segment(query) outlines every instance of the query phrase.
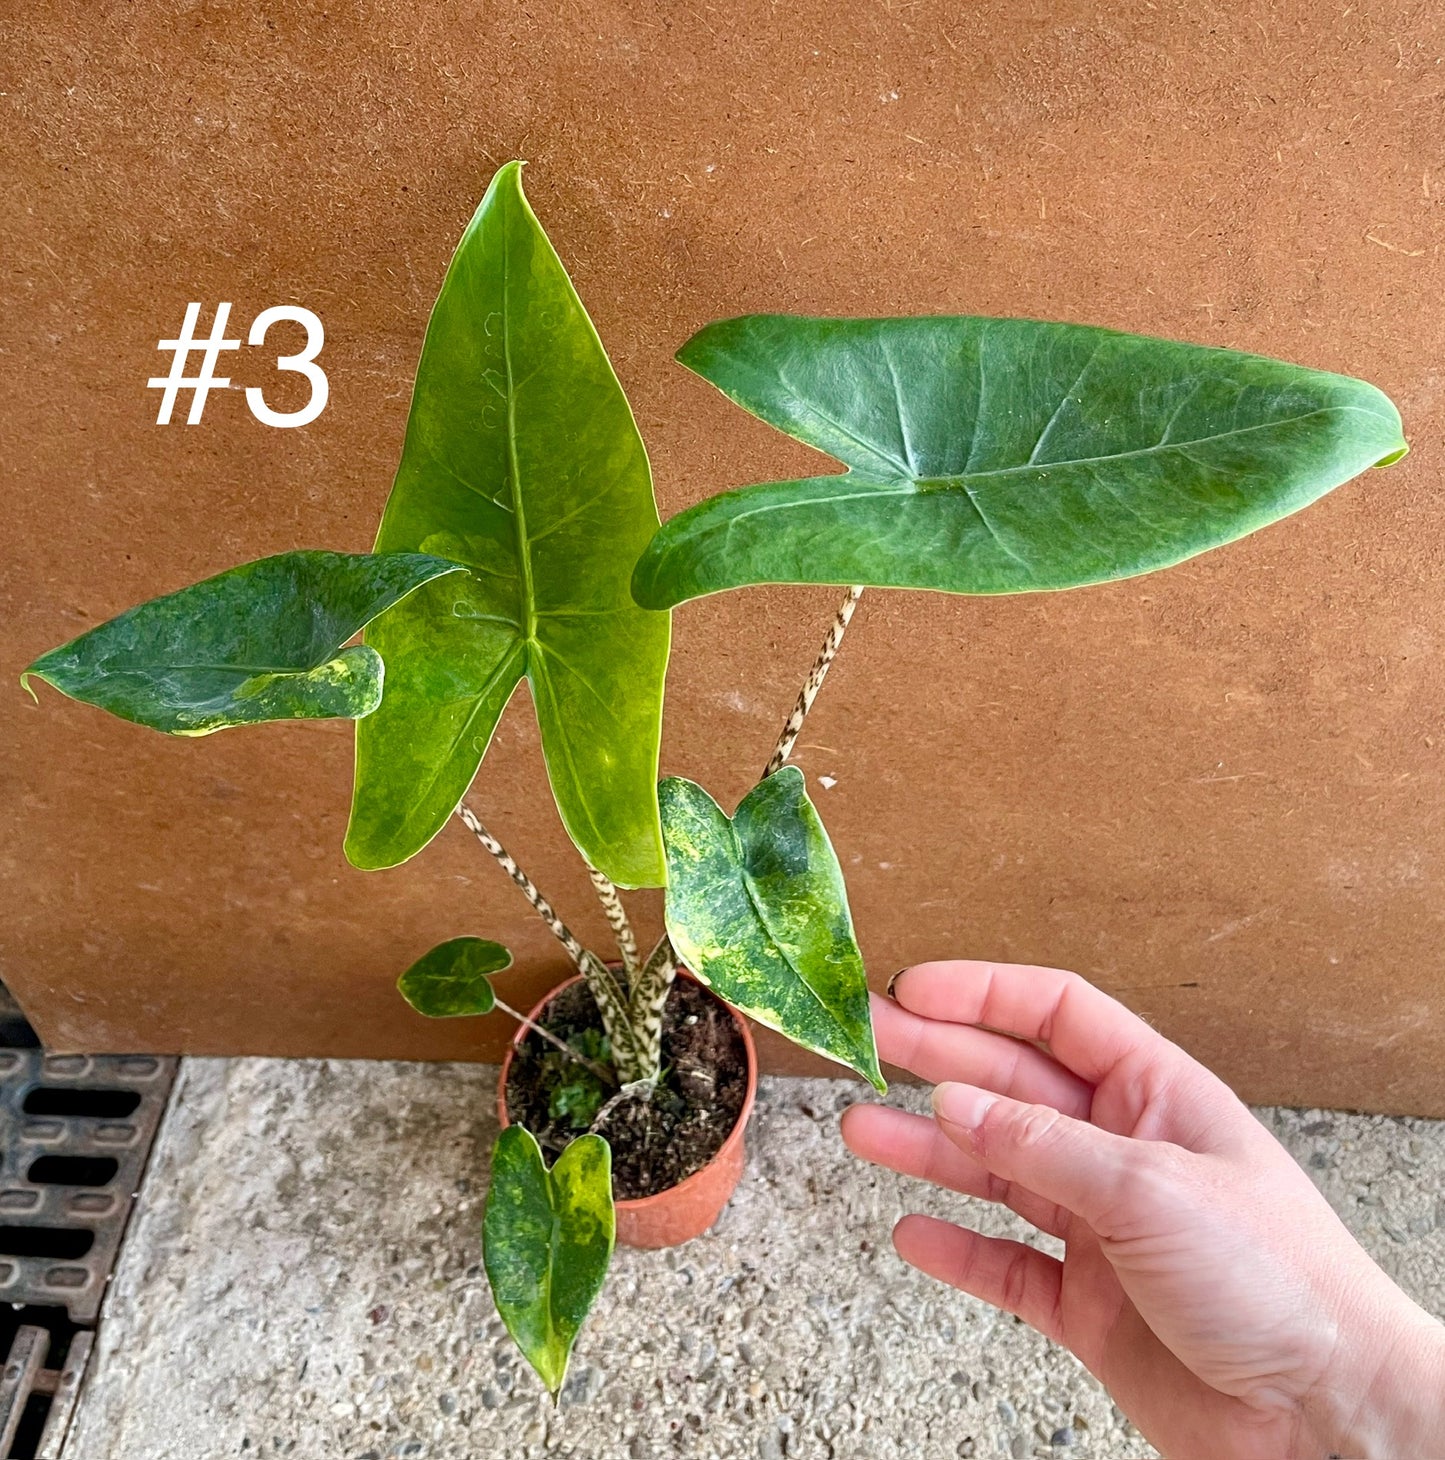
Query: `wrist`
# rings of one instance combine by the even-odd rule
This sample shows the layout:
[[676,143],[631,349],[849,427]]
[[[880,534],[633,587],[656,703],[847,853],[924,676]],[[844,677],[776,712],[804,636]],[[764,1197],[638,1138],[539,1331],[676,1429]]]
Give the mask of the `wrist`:
[[1445,1456],[1445,1328],[1392,1286],[1392,1298],[1372,1320],[1356,1325],[1343,1357],[1301,1402],[1305,1445],[1302,1453],[1353,1460],[1400,1460],[1407,1456]]

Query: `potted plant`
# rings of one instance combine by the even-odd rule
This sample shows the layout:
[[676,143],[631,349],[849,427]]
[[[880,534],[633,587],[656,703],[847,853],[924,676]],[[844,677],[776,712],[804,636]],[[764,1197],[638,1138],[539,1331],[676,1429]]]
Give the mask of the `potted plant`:
[[[400,977],[400,992],[425,1016],[508,1014],[519,1022],[498,1089],[502,1118],[484,1219],[485,1266],[506,1325],[555,1397],[579,1329],[602,1284],[616,1238],[646,1247],[684,1240],[711,1225],[737,1180],[757,1068],[744,1014],[883,1086],[869,1017],[868,992],[838,860],[789,755],[866,585],[988,595],[1077,587],[1163,568],[1268,524],[1406,449],[1396,408],[1369,384],[1260,357],[1066,324],[964,317],[863,320],[758,316],[710,324],[680,350],[679,360],[749,411],[846,465],[845,473],[723,491],[660,525],[646,455],[626,399],[567,275],[526,201],[516,162],[500,169],[456,249],[425,335],[400,464],[372,554],[296,551],[248,564],[137,607],[37,659],[25,674],[144,726],[187,736],[276,719],[338,717],[356,720],[356,779],[345,853],[361,869],[392,867],[419,852],[455,814],[502,867],[565,948],[578,973],[525,1015],[496,995],[508,950],[470,931],[428,952]],[[698,784],[656,775],[671,608],[696,596],[763,582],[849,585],[761,778],[730,817]],[[613,963],[583,946],[465,800],[503,707],[527,677],[555,803],[617,936]],[[665,937],[641,951],[617,888],[665,885]]]

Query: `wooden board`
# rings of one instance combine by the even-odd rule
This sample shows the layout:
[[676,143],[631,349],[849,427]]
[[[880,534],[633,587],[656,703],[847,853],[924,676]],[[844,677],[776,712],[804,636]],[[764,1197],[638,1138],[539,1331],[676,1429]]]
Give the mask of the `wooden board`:
[[[860,938],[878,982],[923,956],[967,955],[1071,965],[1132,1004],[1255,1099],[1445,1115],[1442,502],[1439,433],[1445,406],[1445,12],[1414,0],[1117,6],[1076,3],[618,3],[145,4],[119,8],[50,0],[3,17],[6,307],[0,315],[0,460],[6,517],[0,578],[9,688],[1,697],[0,974],[58,1048],[393,1057],[495,1058],[504,1023],[429,1025],[399,1005],[395,973],[436,939],[472,931],[514,944],[517,1005],[563,970],[550,939],[458,825],[403,870],[363,875],[342,859],[352,737],[346,725],[278,726],[187,742],[145,733],[44,691],[36,708],[12,678],[33,655],[135,602],[240,561],[298,546],[366,549],[390,482],[425,318],[455,239],[498,163],[529,157],[528,188],[612,352],[653,456],[664,516],[721,487],[807,468],[816,459],[733,409],[669,358],[704,321],[750,310],[1000,313],[1069,319],[1265,352],[1371,378],[1401,404],[1414,454],[1257,537],[1159,577],[1061,596],[985,601],[891,592],[866,597],[798,755],[849,871]],[[736,801],[759,770],[834,606],[828,590],[759,590],[705,600],[678,612],[664,763]],[[212,395],[201,425],[156,426],[158,352],[191,301],[232,301],[234,325],[277,303],[305,304],[324,319],[331,404],[301,431],[261,426],[235,391]],[[510,708],[473,796],[490,823],[582,932],[605,931],[549,804],[525,692]],[[259,352],[237,351],[231,377],[292,405]]]

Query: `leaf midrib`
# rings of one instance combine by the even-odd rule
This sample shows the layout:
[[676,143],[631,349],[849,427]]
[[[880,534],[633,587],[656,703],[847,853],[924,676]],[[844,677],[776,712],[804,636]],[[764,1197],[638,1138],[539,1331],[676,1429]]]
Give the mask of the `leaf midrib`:
[[544,1179],[547,1183],[549,1209],[551,1217],[551,1230],[549,1240],[546,1273],[544,1279],[545,1295],[544,1302],[547,1315],[549,1346],[555,1342],[561,1327],[553,1304],[554,1290],[554,1275],[558,1260],[561,1231],[561,1215],[558,1209],[558,1183],[554,1166],[552,1171],[545,1171],[545,1159],[543,1159]]
[[502,329],[504,365],[507,394],[506,418],[507,422],[508,484],[513,509],[514,529],[521,572],[520,597],[521,627],[525,644],[529,649],[536,637],[536,616],[531,555],[521,483],[516,434],[516,387],[511,350],[510,317],[511,276],[510,271],[510,219],[504,217],[502,232]]
[[[1220,440],[1262,430],[1269,430],[1340,411],[1355,411],[1385,422],[1385,416],[1358,406],[1329,406],[1297,416],[1201,437],[1099,456],[1038,463],[934,477],[912,477],[901,473],[897,478],[876,477],[836,456],[847,470],[830,476],[796,479],[820,483],[854,481],[867,484],[867,490],[810,499],[805,504],[792,499],[752,505],[727,517],[730,525],[753,516],[823,502],[832,503],[881,497],[927,496],[949,492],[967,492],[970,484],[982,479],[1024,474],[1037,475],[1070,467],[1092,466],[1167,452],[1180,452]],[[750,494],[758,488],[744,487],[736,490],[738,498]]]
[[520,651],[523,656],[523,664],[518,666],[512,686],[513,693],[520,680],[525,666],[525,646],[513,643],[501,657],[476,695],[461,727],[450,743],[444,756],[439,757],[432,775],[420,783],[421,790],[410,814],[403,819],[403,826],[409,825],[415,818],[424,814],[426,800],[438,782],[449,769],[460,745],[469,734],[494,686],[500,681]]
[[[111,674],[179,672],[194,671],[223,672],[250,675],[308,675],[337,661],[344,652],[344,648],[334,652],[330,657],[308,666],[263,666],[239,664],[179,663],[160,661],[145,665],[105,667],[104,673]],[[37,675],[44,672],[37,669]]]
[[1168,451],[1199,447],[1210,443],[1260,431],[1273,430],[1323,415],[1352,410],[1389,424],[1387,417],[1361,406],[1331,405],[1293,416],[1172,442],[1163,440],[1142,448],[1087,457],[1044,461],[1029,461],[1013,466],[980,471],[957,473],[936,477],[914,477],[915,482],[937,481],[946,483],[972,481],[1027,471],[1042,472],[1051,469],[1107,463]]
[[736,816],[729,818],[723,813],[728,826],[731,841],[737,856],[737,861],[743,887],[758,922],[770,942],[801,985],[806,989],[820,1009],[828,1018],[837,1022],[838,1016],[826,1003],[795,963],[779,940],[764,912],[762,903],[755,892],[741,837],[737,831]]

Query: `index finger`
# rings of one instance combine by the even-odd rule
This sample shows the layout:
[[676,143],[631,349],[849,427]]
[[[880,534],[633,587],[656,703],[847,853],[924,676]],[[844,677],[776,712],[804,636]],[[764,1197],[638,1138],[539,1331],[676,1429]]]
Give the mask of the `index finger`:
[[906,1009],[928,1019],[986,1027],[1046,1045],[1056,1061],[1083,1079],[1095,1085],[1126,1060],[1166,1060],[1185,1056],[1139,1017],[1076,974],[1064,970],[1035,966],[961,960],[921,963],[896,976],[890,993]]
[[904,1068],[931,1084],[963,1080],[1028,1103],[1048,1104],[1066,1114],[1088,1119],[1094,1089],[1033,1044],[1001,1034],[949,1021],[920,1017],[894,1000],[870,995],[878,1053],[884,1062]]

